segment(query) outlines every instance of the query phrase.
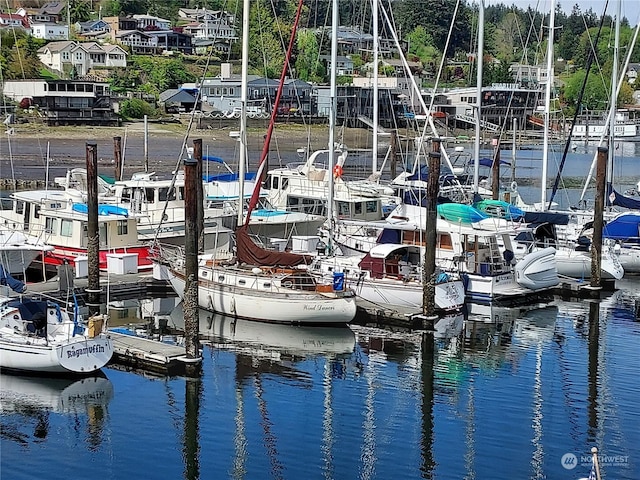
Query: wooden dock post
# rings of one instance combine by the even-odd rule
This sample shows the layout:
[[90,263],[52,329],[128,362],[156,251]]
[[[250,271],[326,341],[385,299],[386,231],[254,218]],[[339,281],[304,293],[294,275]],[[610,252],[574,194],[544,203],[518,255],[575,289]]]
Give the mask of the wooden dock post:
[[604,203],[607,162],[608,152],[608,148],[600,146],[597,150],[596,181],[596,191],[594,211],[593,230],[593,235],[591,249],[591,276],[590,287],[601,287],[601,264],[602,242],[603,220]]
[[[198,279],[198,240],[199,236],[197,219],[198,215],[198,204],[197,183],[203,181],[198,176],[198,161],[195,156],[185,158],[184,163],[185,182],[184,195],[185,221],[185,274],[186,280],[183,301],[183,307],[185,323],[185,347],[187,359],[192,360],[192,364],[187,366],[187,374],[195,376],[199,374],[201,367],[201,360],[199,340],[199,326]],[[194,151],[199,147],[201,156],[201,139],[195,139],[194,144]]]
[[423,307],[422,312],[424,317],[423,321],[424,328],[433,329],[433,325],[435,313],[435,247],[437,240],[437,232],[436,228],[437,216],[437,201],[439,189],[440,163],[441,159],[439,139],[432,139],[432,150],[429,154],[428,159],[429,173],[427,187],[427,206],[425,240],[425,250],[423,266]]
[[120,136],[113,136],[114,144],[114,153],[115,173],[114,177],[116,181],[122,180],[122,144],[121,140],[122,140]]
[[99,246],[98,207],[97,176],[97,144],[94,142],[86,142],[86,149],[87,191],[87,237],[88,284],[86,289],[87,297],[87,302],[89,309],[89,317],[100,313],[100,293]]
[[203,162],[202,139],[195,139],[193,143],[194,147],[193,156],[197,164],[197,175],[199,180],[196,184],[197,204],[197,216],[198,238],[197,236],[198,244],[198,253],[204,253],[204,203],[203,180]]
[[500,137],[495,135],[492,139],[492,144],[494,147],[494,152],[492,166],[492,200],[499,200],[500,178]]

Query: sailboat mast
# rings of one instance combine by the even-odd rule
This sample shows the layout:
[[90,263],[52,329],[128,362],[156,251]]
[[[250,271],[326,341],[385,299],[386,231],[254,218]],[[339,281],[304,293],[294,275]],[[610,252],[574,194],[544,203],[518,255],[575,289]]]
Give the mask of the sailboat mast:
[[620,32],[621,0],[618,0],[615,21],[615,31],[612,68],[611,87],[611,114],[609,118],[609,146],[607,172],[606,177],[608,182],[613,182],[613,162],[615,146],[615,129],[618,91],[617,87],[619,66],[618,65],[619,54]]
[[329,175],[331,175],[329,182],[327,205],[327,218],[330,230],[333,228],[334,216],[333,200],[334,196],[334,190],[333,173],[335,162],[335,136],[337,109],[337,52],[338,24],[339,20],[338,9],[338,0],[332,0],[331,58],[330,91],[329,133],[328,147],[329,153]]
[[481,123],[482,84],[483,70],[484,29],[484,0],[479,0],[478,29],[478,40],[476,60],[477,77],[476,80],[476,107],[475,111],[476,115],[475,130],[474,153],[474,167],[473,188],[474,194],[478,193],[479,179]]
[[379,94],[378,77],[379,47],[378,0],[373,0],[372,10],[373,22],[373,99],[373,132],[372,147],[373,153],[372,172],[373,174],[377,173],[378,168],[377,164],[378,156],[378,136],[379,114]]
[[546,65],[547,77],[547,82],[545,92],[544,130],[543,141],[542,175],[541,182],[541,208],[544,209],[546,204],[547,188],[548,158],[550,123],[550,115],[551,93],[553,85],[554,74],[553,61],[553,45],[556,1],[552,0],[551,5],[547,51],[547,61]]
[[241,103],[240,126],[240,135],[239,139],[240,143],[239,161],[238,172],[239,188],[238,197],[239,201],[238,210],[238,225],[243,225],[244,199],[245,167],[247,152],[247,139],[246,135],[247,127],[247,101],[248,79],[249,41],[249,10],[250,0],[243,0],[242,42],[242,51],[241,92],[240,99]]

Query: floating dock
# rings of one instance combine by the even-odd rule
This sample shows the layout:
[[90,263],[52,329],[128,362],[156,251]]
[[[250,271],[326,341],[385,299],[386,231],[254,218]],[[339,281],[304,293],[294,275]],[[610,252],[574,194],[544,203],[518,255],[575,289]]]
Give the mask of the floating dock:
[[185,356],[185,347],[122,333],[112,331],[108,332],[112,339],[114,347],[114,354],[111,362],[130,368],[163,375],[170,374],[183,374],[187,365],[197,363],[202,359],[190,359]]

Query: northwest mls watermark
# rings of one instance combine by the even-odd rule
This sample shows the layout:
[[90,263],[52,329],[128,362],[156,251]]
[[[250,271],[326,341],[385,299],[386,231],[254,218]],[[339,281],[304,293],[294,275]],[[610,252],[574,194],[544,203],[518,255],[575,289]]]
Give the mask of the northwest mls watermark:
[[[564,468],[568,470],[571,470],[579,466],[591,466],[593,463],[593,455],[589,454],[577,456],[573,453],[565,453],[561,458],[561,463]],[[613,455],[597,454],[599,467],[613,467],[626,466],[629,462],[629,456],[625,455]]]

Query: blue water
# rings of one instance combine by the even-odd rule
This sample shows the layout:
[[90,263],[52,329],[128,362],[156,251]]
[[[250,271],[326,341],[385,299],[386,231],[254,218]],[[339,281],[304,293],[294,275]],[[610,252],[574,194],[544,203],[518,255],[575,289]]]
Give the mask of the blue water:
[[[388,331],[355,326],[343,329],[276,327],[203,315],[211,338],[205,345],[202,381],[158,377],[106,368],[105,379],[89,379],[79,383],[0,376],[2,396],[0,470],[3,479],[133,478],[156,479],[232,478],[237,479],[410,479],[425,478],[448,479],[575,479],[589,476],[589,449],[596,445],[603,456],[602,479],[634,479],[640,477],[640,416],[638,412],[640,323],[635,316],[638,280],[622,281],[622,289],[600,302],[557,302],[536,310],[485,308],[438,322],[436,336]],[[561,458],[573,453],[577,462],[563,466]]]

